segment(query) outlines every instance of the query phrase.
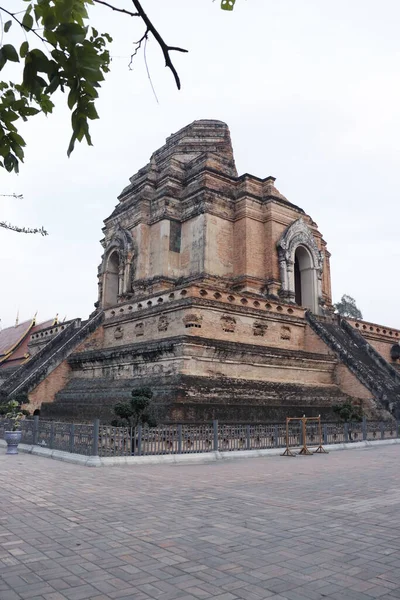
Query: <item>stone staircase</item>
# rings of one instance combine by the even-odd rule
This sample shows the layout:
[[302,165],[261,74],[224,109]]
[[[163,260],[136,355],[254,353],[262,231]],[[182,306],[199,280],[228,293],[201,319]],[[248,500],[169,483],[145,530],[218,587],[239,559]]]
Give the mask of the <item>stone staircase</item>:
[[91,333],[100,325],[104,317],[103,312],[99,312],[89,320],[82,322],[78,319],[71,321],[66,328],[53,337],[45,346],[26,363],[20,366],[0,387],[0,400],[11,399],[21,394],[27,393],[32,390],[46,377]]
[[305,315],[311,327],[328,346],[370,392],[382,407],[398,418],[400,417],[400,373],[389,364],[364,338],[361,334],[349,325],[345,319],[337,315],[331,318],[327,317],[318,317],[309,311]]

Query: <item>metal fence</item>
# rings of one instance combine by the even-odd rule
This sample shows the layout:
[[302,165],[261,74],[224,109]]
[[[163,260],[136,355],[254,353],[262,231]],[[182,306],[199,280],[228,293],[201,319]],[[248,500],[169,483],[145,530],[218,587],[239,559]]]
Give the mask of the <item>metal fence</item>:
[[[95,439],[96,423],[90,424],[78,424],[41,420],[36,416],[31,419],[24,419],[21,423],[21,428],[22,434],[21,443],[40,446],[46,448],[61,450],[68,452],[86,455],[91,455],[95,453],[96,447]],[[10,425],[7,419],[0,419],[0,437],[4,439],[4,432],[10,429]]]
[[[101,425],[97,419],[91,424],[77,424],[42,420],[37,416],[21,421],[22,443],[84,455],[113,456],[133,456],[206,453],[213,451],[233,451],[278,448],[284,448],[286,444],[286,423],[238,425],[220,424],[217,420],[210,424],[198,425],[168,425],[151,428],[139,426],[135,428]],[[361,423],[324,423],[321,428],[323,444],[347,443],[365,440],[375,440],[395,438],[399,435],[399,423],[394,421],[380,422],[367,421],[365,417]],[[300,423],[292,422],[289,428],[289,446],[295,447],[303,445],[303,435]],[[312,423],[306,427],[306,446],[318,446],[320,442],[318,424]],[[6,419],[0,417],[0,438],[11,426]]]

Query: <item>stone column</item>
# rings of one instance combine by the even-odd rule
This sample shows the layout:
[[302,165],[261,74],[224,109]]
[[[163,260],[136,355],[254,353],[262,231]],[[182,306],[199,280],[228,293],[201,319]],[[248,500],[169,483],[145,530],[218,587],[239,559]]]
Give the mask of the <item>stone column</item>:
[[287,297],[289,301],[295,301],[295,289],[294,268],[294,261],[288,258],[287,263],[287,272],[288,282],[287,293]]
[[118,280],[118,296],[121,296],[124,292],[124,264],[121,264],[119,267]]
[[282,287],[281,288],[282,292],[285,293],[288,291],[288,283],[287,266],[285,258],[282,255],[279,259],[279,264],[281,280]]

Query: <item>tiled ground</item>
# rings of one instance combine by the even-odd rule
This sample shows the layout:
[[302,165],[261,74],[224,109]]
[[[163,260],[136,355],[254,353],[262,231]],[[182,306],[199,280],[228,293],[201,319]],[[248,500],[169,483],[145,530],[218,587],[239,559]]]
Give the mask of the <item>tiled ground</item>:
[[336,452],[327,455],[291,458],[272,457],[193,466],[157,466],[91,469],[27,455],[7,456],[0,449],[0,600],[139,600],[154,599],[283,600],[370,600],[374,598],[392,600],[400,598],[400,446]]

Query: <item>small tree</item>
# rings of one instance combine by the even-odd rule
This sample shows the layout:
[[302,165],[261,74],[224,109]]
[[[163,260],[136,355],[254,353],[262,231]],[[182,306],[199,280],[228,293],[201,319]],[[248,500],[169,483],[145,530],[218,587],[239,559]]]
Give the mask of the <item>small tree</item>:
[[20,413],[24,416],[30,416],[30,412],[26,409],[22,409],[22,405],[29,404],[29,399],[27,393],[21,393],[16,396],[11,400],[6,396],[0,397],[0,416],[5,416],[9,413],[13,411],[17,413]]
[[139,425],[147,424],[150,426],[156,426],[156,421],[154,407],[152,404],[153,392],[148,388],[137,388],[132,390],[130,400],[118,403],[114,407],[114,413],[119,417],[111,422],[115,426],[123,426],[136,427]]
[[337,405],[333,406],[333,412],[338,415],[341,420],[345,422],[358,422],[362,421],[363,412],[361,406],[358,406],[351,403],[351,401],[345,401],[344,403]]
[[342,316],[345,317],[360,320],[364,319],[362,313],[357,307],[355,299],[348,295],[344,294],[339,302],[333,305],[336,312]]
[[10,431],[16,431],[20,429],[20,423],[23,419],[25,415],[21,410],[19,404],[16,400],[12,400],[7,403],[0,405],[0,415],[4,416],[9,422],[11,427]]

